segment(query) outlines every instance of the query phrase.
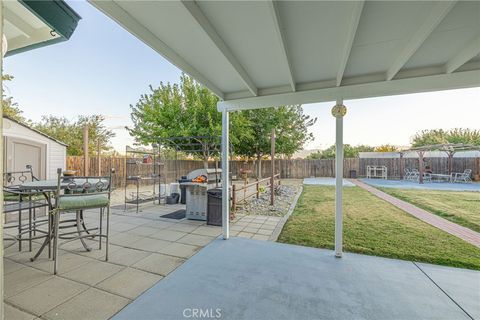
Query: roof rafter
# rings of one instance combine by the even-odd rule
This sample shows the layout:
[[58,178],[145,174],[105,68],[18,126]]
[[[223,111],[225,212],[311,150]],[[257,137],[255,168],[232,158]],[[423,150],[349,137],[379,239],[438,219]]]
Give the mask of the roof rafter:
[[[128,31],[153,49],[168,60],[177,67],[185,72],[207,87],[221,99],[224,99],[224,93],[215,85],[192,66],[183,58],[162,41],[154,34],[134,18],[119,5],[113,1],[95,0],[89,0],[90,3],[122,26]],[[128,30],[126,27],[128,24]]]
[[480,53],[480,34],[464,48],[455,56],[446,63],[445,67],[446,73],[452,73]]
[[285,34],[283,30],[280,18],[278,7],[275,1],[276,0],[272,0],[267,2],[270,11],[273,19],[275,31],[280,45],[282,50],[281,51],[285,64],[287,68],[287,72],[289,77],[289,81],[292,91],[296,91],[296,86],[292,70],[291,62],[289,56]]
[[345,44],[341,61],[338,70],[336,80],[336,86],[340,86],[341,84],[350,54],[354,40],[361,16],[364,5],[364,1],[356,1],[351,5],[353,6],[351,15],[350,19],[350,23],[349,30]]
[[392,80],[395,76],[420,47],[439,24],[455,5],[457,1],[444,1],[436,4],[429,14],[425,19],[422,24],[417,30],[412,37],[404,47],[404,48],[386,73],[386,80]]
[[181,2],[186,9],[195,20],[230,64],[244,83],[248,88],[252,95],[257,96],[257,89],[251,78],[220,36],[218,34],[215,29],[211,24],[203,13],[198,5],[194,1],[182,0]]

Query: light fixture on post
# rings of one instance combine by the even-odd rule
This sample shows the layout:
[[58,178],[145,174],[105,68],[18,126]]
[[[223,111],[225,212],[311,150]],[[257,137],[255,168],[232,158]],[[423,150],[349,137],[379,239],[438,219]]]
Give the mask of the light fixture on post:
[[2,36],[2,56],[3,58],[8,50],[8,44],[7,39],[4,33]]

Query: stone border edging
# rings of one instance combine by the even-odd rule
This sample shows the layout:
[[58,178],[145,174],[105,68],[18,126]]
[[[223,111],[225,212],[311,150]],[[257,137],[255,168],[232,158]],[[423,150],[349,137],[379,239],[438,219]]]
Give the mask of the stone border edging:
[[292,202],[288,211],[286,215],[280,220],[272,234],[268,240],[268,241],[272,241],[276,242],[286,222],[293,212],[297,203],[298,200],[303,191],[303,184],[302,184],[299,191]]

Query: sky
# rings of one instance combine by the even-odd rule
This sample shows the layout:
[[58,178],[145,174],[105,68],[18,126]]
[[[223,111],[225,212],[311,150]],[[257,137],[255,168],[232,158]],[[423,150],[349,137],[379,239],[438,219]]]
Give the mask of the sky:
[[[39,121],[43,115],[64,116],[71,119],[78,115],[101,114],[107,116],[106,125],[118,135],[112,141],[113,146],[119,153],[134,142],[123,127],[131,125],[130,114],[130,105],[135,104],[142,94],[148,93],[150,84],[155,87],[162,82],[178,82],[182,72],[149,47],[133,36],[88,3],[77,1],[67,1],[82,18],[72,37],[68,41],[5,58],[4,63],[4,73],[14,75],[14,80],[6,84],[6,94],[13,97],[26,117],[34,121]],[[479,88],[343,101],[348,110],[344,120],[344,142],[352,145],[365,144],[375,146],[385,144],[408,146],[411,138],[419,130],[441,128],[446,129],[458,127],[480,129],[480,88]],[[335,121],[330,112],[333,103],[304,104],[304,112],[318,120],[310,129],[316,139],[305,145],[305,149],[324,149],[335,142]]]

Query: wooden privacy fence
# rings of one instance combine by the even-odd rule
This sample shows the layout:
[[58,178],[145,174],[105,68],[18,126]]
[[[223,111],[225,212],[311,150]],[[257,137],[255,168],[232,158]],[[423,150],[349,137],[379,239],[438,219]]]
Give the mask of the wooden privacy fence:
[[[275,164],[275,172],[280,174],[280,179],[292,178],[299,179],[310,177],[335,177],[335,159],[314,160],[300,159],[289,160],[285,159],[276,159]],[[387,166],[389,179],[399,179],[401,168],[419,169],[419,158],[403,158],[404,166],[400,166],[400,159],[384,158],[351,158],[344,160],[344,177],[350,177],[350,171],[355,170],[358,177],[366,177],[366,165]],[[195,160],[168,160],[164,162],[163,172],[166,184],[174,181],[193,170],[203,168],[203,162]],[[125,164],[125,157],[100,157],[101,175],[108,175],[110,168],[116,168],[114,183],[116,187],[124,186],[126,173]],[[466,169],[472,169],[474,175],[480,175],[480,158],[453,158],[453,172],[462,172]],[[448,158],[425,158],[434,173],[448,174]],[[233,177],[240,178],[240,169],[245,168],[255,172],[255,161],[230,161],[230,171]],[[79,174],[83,174],[83,156],[67,156],[67,169],[76,170]],[[263,160],[261,165],[263,178],[271,175],[271,160]],[[90,175],[98,175],[98,157],[90,157]],[[140,166],[135,175],[142,175]],[[214,168],[215,162],[209,162],[209,167]],[[130,175],[135,174],[130,171]]]

